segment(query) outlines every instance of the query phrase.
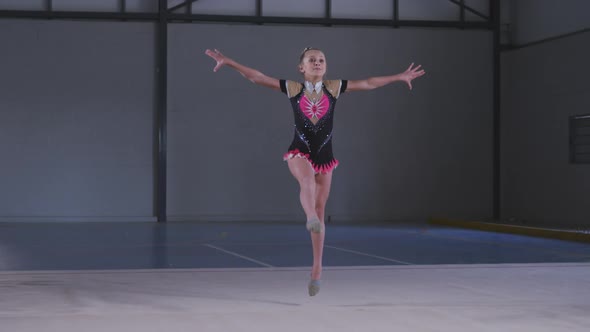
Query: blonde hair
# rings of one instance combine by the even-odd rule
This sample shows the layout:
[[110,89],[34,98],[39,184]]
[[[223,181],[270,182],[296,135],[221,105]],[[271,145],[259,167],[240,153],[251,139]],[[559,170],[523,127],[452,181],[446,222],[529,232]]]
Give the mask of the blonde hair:
[[299,60],[299,64],[301,64],[305,56],[306,52],[311,51],[313,50],[322,52],[323,54],[323,51],[317,48],[311,47],[307,47],[301,52]]

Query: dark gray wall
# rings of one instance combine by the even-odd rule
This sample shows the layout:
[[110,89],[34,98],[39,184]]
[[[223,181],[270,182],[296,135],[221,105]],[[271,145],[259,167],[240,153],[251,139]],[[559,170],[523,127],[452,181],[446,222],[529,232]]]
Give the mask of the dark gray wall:
[[[329,78],[356,79],[401,72],[413,61],[423,64],[428,75],[416,81],[412,92],[401,83],[370,92],[356,92],[343,95],[337,108],[334,148],[341,165],[336,171],[328,212],[335,220],[412,220],[434,215],[483,219],[491,214],[491,33],[482,31],[406,29],[293,27],[204,24],[171,24],[169,28],[168,209],[170,220],[301,220],[297,185],[281,158],[292,137],[292,115],[286,95],[254,85],[229,69],[213,74],[213,61],[204,55],[205,48],[216,47],[246,64],[279,78],[299,79],[295,64],[302,47],[312,45],[326,50]],[[149,23],[2,20],[0,24],[0,41],[5,45],[0,60],[3,66],[0,78],[0,148],[6,158],[1,167],[0,220],[153,220],[154,172],[153,152],[155,76],[154,27]]]
[[538,223],[556,225],[590,224],[589,194],[590,186],[590,165],[569,165],[568,132],[568,117],[573,115],[590,113],[590,86],[588,82],[590,50],[590,33],[585,33],[505,53],[502,57],[503,74],[502,109],[502,179],[503,217],[508,218],[512,217]]
[[0,21],[0,132],[0,151],[2,158],[0,165],[0,220],[153,220],[153,161],[152,153],[154,101],[154,28],[152,24],[14,20]]
[[336,111],[334,148],[341,165],[335,170],[333,188],[327,213],[337,220],[375,220],[420,219],[431,215],[473,218],[485,218],[491,216],[492,156],[491,34],[487,32],[450,30],[298,27],[179,24],[170,26],[169,79],[168,211],[172,220],[214,219],[219,220],[290,220],[303,218],[298,199],[298,187],[281,158],[292,138],[292,115],[286,95],[250,83],[235,72],[226,68],[217,73],[211,72],[215,62],[203,54],[206,48],[217,48],[241,62],[277,78],[300,79],[295,67],[302,47],[312,45],[323,49],[327,56],[329,78],[357,79],[403,71],[413,61],[424,65],[428,75],[417,80],[413,92],[399,84],[368,92],[354,92],[341,96]]
[[564,1],[546,0],[519,0],[517,1],[503,2],[501,5],[511,7],[512,16],[511,21],[511,37],[513,45],[519,45],[533,42],[581,30],[590,28],[590,1],[586,0],[568,0]]

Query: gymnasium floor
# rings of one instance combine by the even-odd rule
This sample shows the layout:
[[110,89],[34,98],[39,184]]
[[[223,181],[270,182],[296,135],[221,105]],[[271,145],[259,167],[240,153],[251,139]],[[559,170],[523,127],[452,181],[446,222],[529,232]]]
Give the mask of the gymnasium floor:
[[6,223],[0,224],[0,331],[199,331],[590,331],[590,244],[421,224],[327,225],[322,291],[314,298],[307,295],[311,248],[309,236],[302,224],[282,223]]

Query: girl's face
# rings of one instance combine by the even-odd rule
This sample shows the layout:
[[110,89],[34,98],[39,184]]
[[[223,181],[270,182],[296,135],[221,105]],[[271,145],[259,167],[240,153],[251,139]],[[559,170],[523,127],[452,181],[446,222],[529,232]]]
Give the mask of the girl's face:
[[306,77],[315,78],[324,76],[327,68],[325,56],[322,51],[316,50],[308,50],[305,54],[299,66],[300,72]]

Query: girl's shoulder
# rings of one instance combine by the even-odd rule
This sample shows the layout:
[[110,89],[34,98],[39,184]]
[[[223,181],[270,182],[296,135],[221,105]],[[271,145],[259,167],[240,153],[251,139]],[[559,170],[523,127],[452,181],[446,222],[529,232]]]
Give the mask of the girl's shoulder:
[[324,85],[330,94],[336,98],[338,98],[340,94],[345,88],[343,90],[343,85],[346,86],[346,81],[340,80],[324,80]]
[[281,88],[281,90],[285,89],[284,90],[289,98],[293,97],[300,93],[303,89],[304,87],[303,83],[298,82],[296,81],[286,80],[282,80],[281,84],[285,84]]

